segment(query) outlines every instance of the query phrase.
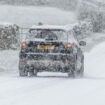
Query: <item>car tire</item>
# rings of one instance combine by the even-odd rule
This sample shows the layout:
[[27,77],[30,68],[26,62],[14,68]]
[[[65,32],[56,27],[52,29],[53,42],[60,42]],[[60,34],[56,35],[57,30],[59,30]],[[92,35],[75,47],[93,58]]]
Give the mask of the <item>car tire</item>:
[[19,76],[22,77],[28,76],[28,72],[27,72],[23,70],[19,70]]
[[29,77],[34,76],[34,66],[32,64],[31,67],[30,65],[28,69],[27,67],[28,75]]
[[75,76],[74,77],[74,72],[70,71],[72,72],[68,72],[68,78],[74,78]]
[[37,70],[34,70],[34,76],[37,77],[37,72],[38,74]]
[[28,73],[25,68],[25,65],[20,62],[19,63],[19,76],[22,77],[28,76]]
[[73,59],[74,63],[72,66],[70,64],[70,68],[68,69],[70,69],[68,73],[68,77],[71,78],[75,78],[76,76],[77,64],[77,55],[74,55],[74,59],[73,57],[74,61]]
[[29,74],[30,77],[37,77],[37,71],[30,71]]
[[78,71],[78,75],[79,77],[83,77],[84,75],[84,57],[83,55],[81,62],[82,64],[80,70]]
[[32,77],[32,76],[36,77],[37,75],[37,70],[35,70],[34,65],[31,65],[31,68],[29,68],[30,72],[29,70],[29,76]]
[[75,62],[75,63],[72,67],[70,71],[68,73],[68,77],[75,78],[79,77],[83,77],[84,75],[84,55],[81,60],[82,65],[81,63],[81,67],[78,71],[77,64],[77,56],[76,58],[77,55],[74,56]]

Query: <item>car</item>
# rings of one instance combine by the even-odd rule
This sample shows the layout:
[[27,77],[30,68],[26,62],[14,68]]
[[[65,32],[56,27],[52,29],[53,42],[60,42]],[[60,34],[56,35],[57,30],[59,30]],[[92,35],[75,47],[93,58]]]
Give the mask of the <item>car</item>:
[[80,46],[82,46],[86,45],[86,42],[77,40],[76,36],[73,35],[72,28],[70,25],[64,26],[46,25],[33,25],[29,30],[28,34],[27,34],[25,39],[24,42],[21,43],[21,50],[19,56],[19,74],[21,77],[30,75],[31,76],[37,76],[37,73],[40,72],[58,72],[67,73],[68,75],[68,77],[75,77],[79,76],[82,77],[84,73],[84,56]]

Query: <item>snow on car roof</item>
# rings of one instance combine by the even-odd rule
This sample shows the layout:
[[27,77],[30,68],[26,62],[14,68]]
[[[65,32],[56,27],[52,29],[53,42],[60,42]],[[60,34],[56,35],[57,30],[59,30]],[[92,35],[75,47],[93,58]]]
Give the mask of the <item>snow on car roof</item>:
[[34,25],[29,29],[61,29],[67,31],[73,29],[73,26],[75,25],[70,25],[72,24],[63,26],[58,25],[60,26],[54,25]]

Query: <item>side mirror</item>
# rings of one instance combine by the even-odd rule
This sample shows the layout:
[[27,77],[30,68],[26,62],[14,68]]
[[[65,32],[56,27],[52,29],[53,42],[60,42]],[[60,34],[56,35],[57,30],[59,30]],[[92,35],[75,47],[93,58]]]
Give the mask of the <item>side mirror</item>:
[[84,41],[80,41],[79,44],[81,46],[86,46],[86,42]]

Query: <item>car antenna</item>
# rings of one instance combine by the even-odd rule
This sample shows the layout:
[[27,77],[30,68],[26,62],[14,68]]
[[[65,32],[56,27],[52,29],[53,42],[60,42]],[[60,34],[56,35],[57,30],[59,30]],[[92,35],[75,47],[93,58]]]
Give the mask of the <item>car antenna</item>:
[[38,23],[39,27],[40,26],[44,24],[41,22]]

